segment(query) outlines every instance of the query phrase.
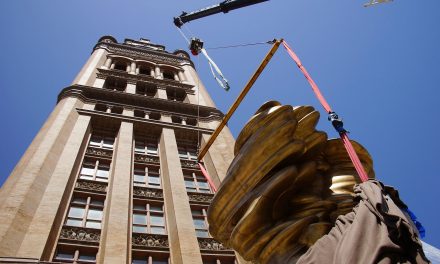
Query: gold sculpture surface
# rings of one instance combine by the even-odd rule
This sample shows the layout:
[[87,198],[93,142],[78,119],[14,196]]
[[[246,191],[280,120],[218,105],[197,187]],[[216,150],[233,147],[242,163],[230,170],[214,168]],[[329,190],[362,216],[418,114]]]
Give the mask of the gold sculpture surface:
[[[244,259],[258,263],[294,263],[312,245],[332,228],[336,218],[351,211],[353,207],[353,187],[357,182],[358,177],[340,139],[328,139],[325,132],[317,131],[315,127],[319,119],[319,112],[310,106],[293,107],[289,105],[283,105],[275,101],[270,101],[261,106],[245,126],[237,138],[234,151],[235,157],[228,170],[227,175],[214,199],[208,211],[209,231],[213,237],[237,251]],[[370,178],[374,177],[372,160],[365,148],[353,141],[354,147]]]

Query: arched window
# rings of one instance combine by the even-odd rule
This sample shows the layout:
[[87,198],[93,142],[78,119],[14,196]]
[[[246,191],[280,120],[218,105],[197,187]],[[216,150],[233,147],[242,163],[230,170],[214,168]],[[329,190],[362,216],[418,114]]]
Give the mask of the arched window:
[[165,70],[163,73],[164,80],[165,79],[175,80],[174,75],[174,73],[168,70]]
[[128,66],[127,62],[119,60],[115,60],[113,69],[116,70],[123,71],[127,71],[127,66]]
[[136,94],[144,95],[149,97],[153,97],[155,96],[157,92],[157,88],[155,85],[146,83],[144,82],[137,82],[136,85]]
[[105,80],[105,82],[103,88],[112,90],[117,91],[125,91],[127,85],[127,81],[122,79],[114,78],[110,77]]

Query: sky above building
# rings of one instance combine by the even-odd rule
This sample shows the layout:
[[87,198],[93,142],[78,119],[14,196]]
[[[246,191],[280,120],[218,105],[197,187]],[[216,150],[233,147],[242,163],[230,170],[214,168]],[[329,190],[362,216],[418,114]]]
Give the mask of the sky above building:
[[[195,21],[183,27],[185,34],[203,39],[210,55],[214,59],[230,82],[231,90],[226,92],[216,84],[203,57],[192,58],[202,79],[218,108],[225,113],[269,49],[269,44],[227,49],[209,49],[214,47],[267,41],[276,38],[284,38],[292,46],[332,106],[343,118],[352,138],[365,146],[373,156],[376,178],[399,189],[402,198],[428,230],[425,241],[440,248],[439,203],[440,199],[438,167],[440,163],[437,159],[440,146],[437,134],[440,127],[435,107],[440,96],[440,69],[437,64],[440,60],[440,17],[438,13],[440,2],[436,0],[418,1],[406,1],[400,0],[368,8],[363,8],[364,0],[338,1],[320,0],[316,1],[302,0],[290,1],[273,0],[261,4]],[[121,43],[125,38],[138,39],[142,37],[166,46],[167,50],[186,49],[187,44],[172,23],[172,18],[184,11],[192,11],[218,2],[205,0],[179,1],[104,0],[98,1],[81,0],[71,1],[5,1],[0,2],[0,35],[2,51],[0,55],[0,115],[2,122],[0,133],[0,185],[4,182],[54,107],[59,91],[70,84],[88,58],[95,43],[102,35],[112,35]],[[305,79],[281,47],[228,124],[235,138],[245,123],[262,103],[269,100],[277,100],[284,104],[301,105],[312,105],[322,113],[318,127],[333,137],[337,136]]]

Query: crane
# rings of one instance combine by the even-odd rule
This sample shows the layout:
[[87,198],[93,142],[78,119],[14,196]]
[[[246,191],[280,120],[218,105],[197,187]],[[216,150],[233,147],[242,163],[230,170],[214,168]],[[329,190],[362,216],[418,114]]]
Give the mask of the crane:
[[245,7],[263,2],[270,1],[268,0],[226,0],[221,3],[188,13],[184,12],[179,16],[174,18],[174,24],[179,28],[186,23],[197,19],[216,14],[221,13],[221,12],[226,13],[233,10]]
[[365,4],[364,3],[364,7],[368,7],[379,4],[384,3],[391,2],[394,0],[369,0],[369,2]]

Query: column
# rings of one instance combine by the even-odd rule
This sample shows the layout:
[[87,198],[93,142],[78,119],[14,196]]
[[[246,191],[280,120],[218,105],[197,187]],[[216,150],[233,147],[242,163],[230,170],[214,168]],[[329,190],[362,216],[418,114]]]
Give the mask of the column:
[[[197,94],[193,94],[187,93],[187,95],[185,101],[186,102],[192,104],[197,104],[195,105],[199,104],[198,101],[199,103],[200,101],[200,105],[204,105],[202,103],[202,98],[198,98],[197,95]],[[197,91],[195,92],[197,93]]]
[[59,158],[56,166],[52,174],[37,210],[29,226],[29,228],[18,251],[17,256],[32,258],[40,258],[46,245],[53,245],[57,238],[50,235],[53,223],[57,223],[57,227],[61,228],[63,217],[63,212],[66,210],[60,209],[57,216],[57,212],[61,202],[61,208],[66,208],[70,192],[69,191],[72,187],[76,179],[77,174],[83,151],[87,145],[88,134],[90,129],[90,116],[80,115],[75,124],[66,143],[60,146],[63,150]]
[[[234,150],[235,141],[228,127],[224,127],[217,138],[212,145],[207,153],[203,159],[209,174],[214,176],[212,177],[217,187],[222,182],[226,176],[226,172],[234,157],[233,148]],[[216,129],[220,121],[212,121],[207,124],[207,128]],[[209,139],[211,135],[204,133],[202,135],[202,146],[204,146]]]
[[96,78],[94,82],[93,87],[99,88],[103,88],[105,81],[105,79],[97,78]]
[[182,117],[182,123],[180,124],[185,125],[187,125],[187,121],[186,123],[187,119],[186,117]]
[[101,252],[97,263],[101,263],[104,258],[107,263],[127,263],[131,246],[130,237],[130,232],[131,218],[129,217],[131,213],[131,202],[132,162],[133,124],[128,122],[122,121],[120,127],[114,158],[112,165],[112,170],[105,207],[105,212],[103,236],[101,239]]
[[[59,158],[63,152],[66,143],[78,117],[76,109],[82,105],[78,98],[69,98],[64,99],[59,102],[22,157],[2,187],[0,194],[0,256],[15,256],[21,245],[34,216],[37,212],[37,209],[47,190],[46,186],[52,179],[51,173],[58,164]],[[64,186],[59,187],[64,191]]]
[[171,116],[172,115],[167,113],[163,113],[161,114],[161,118],[160,120],[164,122],[169,122],[171,123],[172,121]]
[[130,74],[136,74],[136,64],[133,60],[133,62],[131,62],[131,65],[130,70],[131,68]]
[[195,264],[202,264],[201,256],[193,222],[189,201],[186,190],[182,170],[179,159],[175,134],[173,129],[163,128],[159,144],[161,167],[161,173],[163,184],[163,188],[168,235],[171,251],[170,251],[172,263]]
[[126,91],[127,93],[134,94],[136,93],[136,82],[134,81],[128,80],[127,82]]
[[149,119],[150,113],[151,112],[145,111],[144,113],[144,117],[145,119]]
[[105,63],[107,56],[108,52],[104,49],[100,48],[95,50],[94,51],[86,63],[81,70],[72,83],[72,85],[76,84],[81,85],[85,85],[92,86],[93,83],[96,77],[97,68],[98,68]]
[[163,77],[160,69],[159,66],[155,66],[155,77],[158,79],[163,79]]
[[154,77],[155,77],[155,69],[154,68],[150,68],[150,75]]
[[176,81],[180,81],[178,74],[176,72],[172,73],[174,74],[174,80]]
[[166,91],[167,90],[163,87],[158,87],[157,90],[157,98],[163,99],[167,100],[168,99]]
[[134,115],[134,110],[132,108],[124,107],[123,112],[122,114],[124,115],[133,117]]
[[112,61],[111,57],[108,57],[106,60],[105,65],[104,63],[104,68],[107,69],[109,69],[111,66]]
[[184,74],[183,71],[178,71],[178,76],[181,82],[186,82],[186,79]]

